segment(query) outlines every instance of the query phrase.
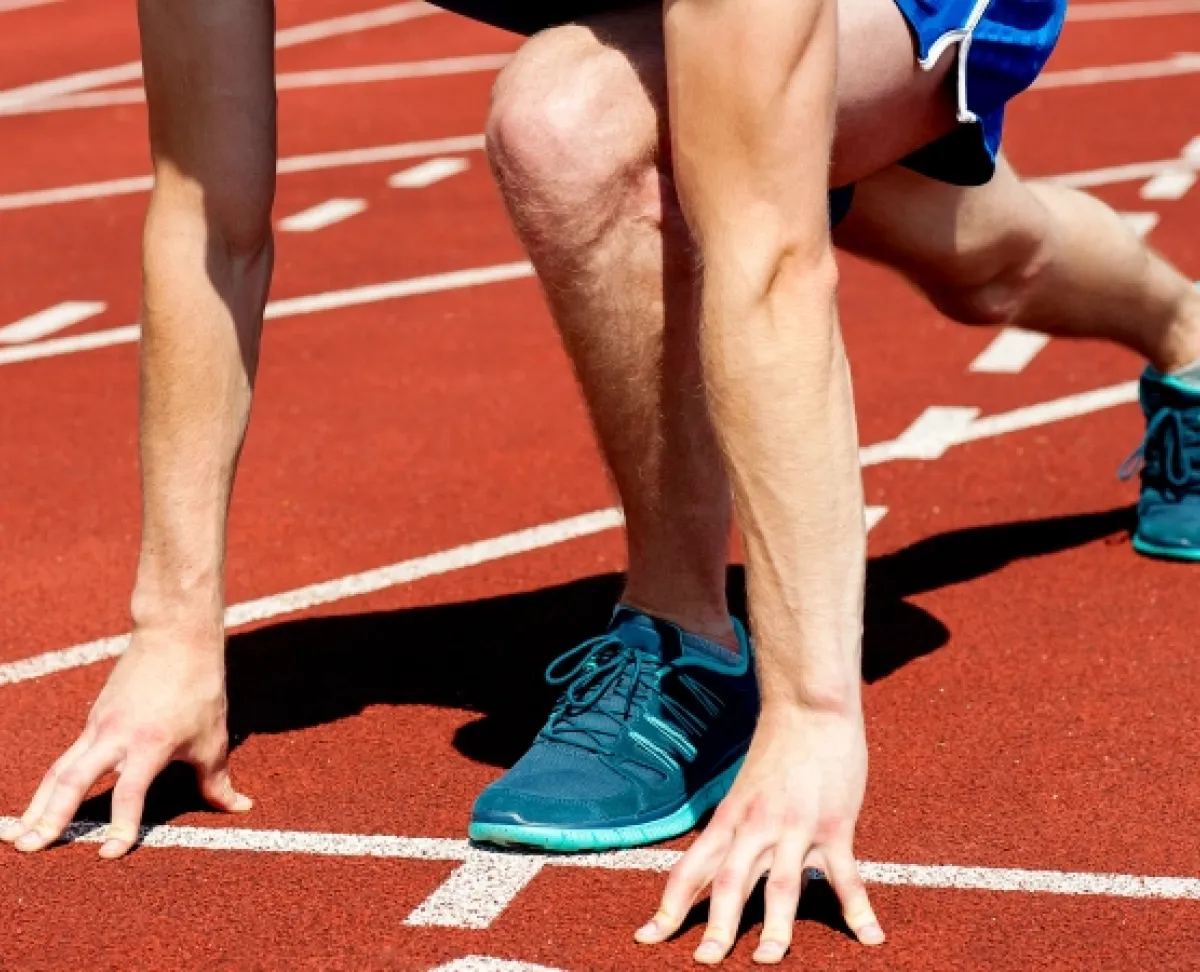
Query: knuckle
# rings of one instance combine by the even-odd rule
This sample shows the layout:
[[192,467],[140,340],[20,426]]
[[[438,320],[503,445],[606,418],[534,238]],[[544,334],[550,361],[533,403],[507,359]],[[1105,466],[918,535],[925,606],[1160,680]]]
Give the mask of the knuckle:
[[766,890],[770,893],[782,895],[786,894],[799,893],[801,885],[801,876],[790,870],[772,870],[769,874],[766,881]]
[[714,894],[724,895],[740,891],[743,883],[741,875],[733,869],[725,867],[718,871],[712,882],[712,889]]

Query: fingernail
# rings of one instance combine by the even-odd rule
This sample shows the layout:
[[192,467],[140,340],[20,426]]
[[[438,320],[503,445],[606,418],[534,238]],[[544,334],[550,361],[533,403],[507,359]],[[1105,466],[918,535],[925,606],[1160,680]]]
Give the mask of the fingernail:
[[661,937],[661,930],[655,920],[651,920],[640,928],[635,932],[635,939],[644,943],[648,943],[657,942]]
[[114,839],[108,839],[101,847],[99,853],[102,858],[107,859],[112,859],[120,856],[125,852],[126,844],[122,841]]
[[880,925],[875,921],[859,929],[858,934],[858,938],[862,944],[871,946],[883,944],[886,937]]
[[234,812],[241,813],[249,812],[254,806],[254,801],[249,797],[243,794],[237,794],[233,806]]
[[753,957],[756,962],[764,964],[774,964],[782,961],[786,951],[786,946],[780,942],[772,941],[765,941],[760,944]]
[[22,835],[15,843],[16,849],[27,852],[39,849],[43,842],[42,836],[36,830],[31,830]]
[[724,949],[721,944],[715,941],[703,941],[694,953],[694,958],[698,961],[708,963],[715,963],[720,961],[724,953]]

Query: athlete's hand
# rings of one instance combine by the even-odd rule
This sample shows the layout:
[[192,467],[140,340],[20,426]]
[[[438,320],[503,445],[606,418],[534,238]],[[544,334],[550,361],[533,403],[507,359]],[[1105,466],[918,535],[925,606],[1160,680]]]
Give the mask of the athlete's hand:
[[635,935],[641,943],[660,943],[675,933],[703,889],[712,886],[708,925],[694,958],[705,965],[719,963],[733,946],[745,903],[762,875],[769,871],[765,895],[765,922],[753,960],[766,965],[781,962],[789,947],[806,867],[821,868],[840,899],[847,924],[863,945],[880,945],[885,939],[859,875],[852,847],[855,826],[864,796],[867,764],[865,736],[861,716],[818,712],[789,705],[764,710],[741,773],[705,831],[673,868],[657,914]]
[[47,773],[20,822],[0,836],[24,852],[41,850],[59,838],[93,785],[110,771],[119,775],[112,796],[112,820],[99,855],[109,860],[123,856],[136,842],[147,789],[156,776],[173,760],[185,761],[196,768],[202,795],[216,808],[234,813],[251,810],[252,800],[234,791],[227,767],[226,701],[223,652],[217,643],[200,647],[163,634],[139,631],[119,661],[91,711],[84,732]]

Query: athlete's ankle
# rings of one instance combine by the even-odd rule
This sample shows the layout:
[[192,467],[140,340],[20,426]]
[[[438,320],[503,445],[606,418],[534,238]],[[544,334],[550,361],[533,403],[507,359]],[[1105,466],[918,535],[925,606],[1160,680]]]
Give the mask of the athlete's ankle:
[[742,651],[723,594],[719,601],[709,598],[685,599],[675,595],[668,597],[647,596],[648,592],[636,589],[631,584],[622,596],[621,603],[651,616],[675,625],[687,633],[717,644],[737,654]]

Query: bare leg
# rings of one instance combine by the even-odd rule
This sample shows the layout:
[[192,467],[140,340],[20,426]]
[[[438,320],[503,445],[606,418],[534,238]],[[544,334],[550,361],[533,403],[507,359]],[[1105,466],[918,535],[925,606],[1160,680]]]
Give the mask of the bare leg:
[[[530,254],[589,403],[593,421],[627,514],[629,543],[627,602],[727,644],[735,644],[726,611],[724,579],[730,524],[728,488],[706,411],[696,331],[693,253],[675,198],[662,126],[665,95],[660,8],[656,7],[546,32],[530,41],[499,79],[488,132],[490,158],[516,230]],[[941,90],[941,71],[918,73],[907,28],[890,0],[849,0],[841,25],[855,37],[849,81],[839,93],[841,108],[836,173],[845,181],[880,167],[949,128],[953,114]],[[880,134],[879,119],[905,117],[907,126]]]
[[964,323],[1003,324],[1064,337],[1106,339],[1137,351],[1159,370],[1168,371],[1200,359],[1200,295],[1185,277],[1146,247],[1107,204],[1079,192],[1051,185],[1023,182],[1002,158],[996,177],[985,186],[964,188],[945,185],[896,166],[861,182],[850,214],[834,235],[838,246],[901,271],[947,315]]

